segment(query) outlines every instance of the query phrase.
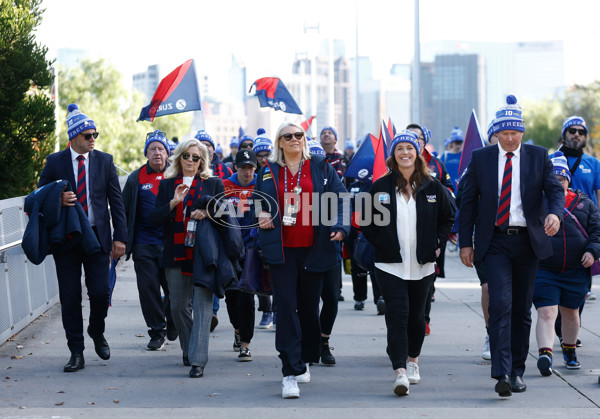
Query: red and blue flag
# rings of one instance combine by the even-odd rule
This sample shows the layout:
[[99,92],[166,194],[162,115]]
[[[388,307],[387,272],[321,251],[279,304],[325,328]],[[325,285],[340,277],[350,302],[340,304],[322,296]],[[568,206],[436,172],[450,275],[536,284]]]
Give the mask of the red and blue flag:
[[194,61],[190,59],[178,67],[168,75],[162,79],[154,94],[150,104],[142,109],[138,121],[144,120],[153,121],[155,117],[197,110],[201,110],[201,100]]
[[457,179],[460,180],[464,172],[469,165],[472,153],[475,150],[484,147],[485,145],[479,126],[477,118],[474,110],[473,109],[465,136],[461,158],[459,164],[458,174]]
[[287,113],[298,114],[302,115],[302,112],[294,99],[282,81],[279,78],[267,77],[256,80],[251,87],[250,90],[255,86],[255,96],[257,96],[261,107],[270,107],[276,110],[280,110]]

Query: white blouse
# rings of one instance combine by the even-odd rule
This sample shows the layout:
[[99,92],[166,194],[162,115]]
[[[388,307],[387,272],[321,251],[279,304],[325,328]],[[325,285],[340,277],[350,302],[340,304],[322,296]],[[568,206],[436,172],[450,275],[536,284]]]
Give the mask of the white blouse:
[[430,262],[423,265],[418,263],[416,254],[417,238],[417,225],[416,202],[411,195],[407,202],[407,200],[398,190],[395,195],[397,205],[396,224],[398,239],[400,246],[400,252],[403,262],[401,263],[386,263],[376,262],[375,267],[383,271],[406,280],[420,280],[427,276],[432,275],[435,271],[435,264]]

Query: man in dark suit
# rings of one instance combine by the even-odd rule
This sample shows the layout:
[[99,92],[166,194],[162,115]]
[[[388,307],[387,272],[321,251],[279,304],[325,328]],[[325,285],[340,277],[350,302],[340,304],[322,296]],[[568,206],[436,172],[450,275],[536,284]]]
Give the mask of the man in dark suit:
[[[464,187],[460,209],[461,213],[459,228],[460,252],[461,262],[471,268],[474,260],[484,263],[487,276],[489,293],[489,331],[492,361],[491,377],[498,380],[494,390],[502,397],[527,390],[522,378],[528,353],[533,289],[539,260],[550,256],[552,252],[549,236],[555,235],[560,226],[565,200],[561,187],[553,173],[553,167],[545,148],[521,143],[525,126],[515,97],[511,95],[507,99],[507,106],[499,110],[494,121],[494,130],[499,139],[498,146],[484,147],[473,152],[469,166],[463,179]],[[473,231],[475,231],[475,250],[473,246]],[[548,207],[544,205],[544,195],[547,199]]]
[[[54,254],[58,280],[63,324],[71,354],[70,360],[64,367],[64,372],[74,372],[85,367],[82,306],[81,267],[85,269],[85,281],[90,302],[90,311],[88,333],[93,340],[96,352],[100,358],[106,360],[110,358],[110,348],[104,336],[105,324],[109,303],[109,253],[116,260],[124,254],[127,237],[126,219],[120,187],[112,156],[94,149],[95,141],[98,135],[94,121],[79,111],[77,105],[71,104],[68,108],[69,112],[67,119],[70,147],[62,151],[49,155],[39,181],[38,187],[59,179],[69,180],[72,191],[63,191],[61,199],[62,206],[74,206],[78,200],[86,213],[101,246],[101,251],[94,254],[86,254],[80,245],[63,253]],[[111,217],[109,213],[109,203],[115,235],[111,238]]]

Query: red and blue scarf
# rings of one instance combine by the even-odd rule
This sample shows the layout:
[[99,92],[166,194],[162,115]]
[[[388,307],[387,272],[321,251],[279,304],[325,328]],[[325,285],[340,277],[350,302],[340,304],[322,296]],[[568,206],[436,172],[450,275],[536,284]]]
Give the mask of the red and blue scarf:
[[[185,239],[187,226],[192,206],[195,200],[199,196],[203,186],[203,180],[196,174],[184,200],[177,205],[174,223],[174,260],[182,262],[182,274],[191,276],[193,272],[193,248],[185,247]],[[180,171],[175,180],[175,189],[183,183],[183,173]],[[185,209],[185,218],[184,215],[184,207]]]

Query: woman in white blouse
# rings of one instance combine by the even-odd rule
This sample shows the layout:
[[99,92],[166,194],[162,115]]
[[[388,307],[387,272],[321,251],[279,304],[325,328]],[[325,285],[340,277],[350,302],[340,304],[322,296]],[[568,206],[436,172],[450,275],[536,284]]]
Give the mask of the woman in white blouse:
[[439,181],[430,175],[427,164],[420,155],[417,136],[409,131],[401,131],[394,137],[390,149],[391,156],[385,161],[389,172],[374,182],[369,192],[371,196],[370,210],[371,219],[365,219],[365,225],[361,225],[361,230],[366,238],[375,248],[375,262],[376,274],[383,298],[386,302],[387,349],[396,377],[393,388],[395,395],[409,395],[409,384],[417,384],[420,380],[418,361],[425,334],[425,324],[424,313],[428,292],[435,275],[435,261],[440,251],[440,244],[446,241],[454,222],[454,211],[445,189]]

